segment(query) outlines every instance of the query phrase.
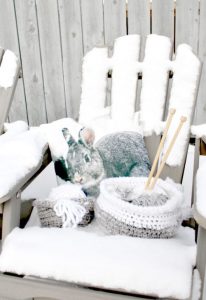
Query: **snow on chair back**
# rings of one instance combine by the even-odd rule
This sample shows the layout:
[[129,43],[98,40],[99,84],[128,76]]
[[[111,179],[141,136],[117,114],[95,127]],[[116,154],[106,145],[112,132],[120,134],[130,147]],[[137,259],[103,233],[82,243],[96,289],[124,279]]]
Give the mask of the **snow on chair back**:
[[[114,47],[113,56],[108,58],[108,48],[94,48],[85,56],[83,64],[82,92],[80,110],[80,122],[84,124],[90,124],[92,119],[97,119],[101,116],[105,116],[105,122],[109,117],[121,130],[136,129],[140,125],[143,131],[144,136],[148,137],[154,135],[160,135],[162,128],[162,123],[165,111],[169,76],[171,71],[173,74],[173,81],[169,101],[169,107],[176,108],[176,112],[173,123],[167,137],[166,144],[170,142],[181,115],[187,116],[187,122],[178,138],[176,144],[167,161],[166,175],[168,176],[169,168],[175,170],[175,177],[177,181],[181,181],[189,139],[190,127],[193,117],[200,71],[200,63],[197,57],[193,53],[191,48],[187,45],[180,45],[177,49],[177,54],[175,59],[171,61],[172,46],[169,38],[152,34],[147,37],[145,49],[145,54],[143,62],[139,62],[140,44],[140,35],[130,35],[118,38],[115,42]],[[111,107],[105,107],[107,80],[108,72],[112,72]],[[135,111],[136,101],[138,75],[142,74],[142,86],[140,96],[140,109],[139,113]]]
[[18,60],[15,54],[9,50],[4,51],[1,47],[0,50],[0,133],[1,135],[3,129],[3,125],[6,120],[8,116],[9,109],[11,104],[18,78],[20,69],[20,65]]

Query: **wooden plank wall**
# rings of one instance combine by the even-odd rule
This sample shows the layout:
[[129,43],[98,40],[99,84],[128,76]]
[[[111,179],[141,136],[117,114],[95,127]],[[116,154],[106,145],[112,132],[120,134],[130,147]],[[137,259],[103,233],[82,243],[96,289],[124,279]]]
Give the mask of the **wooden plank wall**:
[[[137,33],[142,35],[142,45],[144,46],[146,34],[153,33],[167,35],[174,41],[175,49],[181,43],[189,43],[203,62],[203,72],[198,99],[198,103],[196,112],[195,123],[206,122],[206,90],[205,86],[206,74],[206,0],[100,0],[6,0],[0,0],[0,45],[5,48],[11,49],[21,58],[23,78],[19,79],[18,86],[9,116],[10,122],[19,119],[28,121],[30,125],[36,125],[67,116],[71,116],[77,119],[78,115],[81,87],[81,71],[82,57],[93,47],[108,44],[111,56],[114,38],[127,34]],[[143,46],[140,53],[143,60]]]

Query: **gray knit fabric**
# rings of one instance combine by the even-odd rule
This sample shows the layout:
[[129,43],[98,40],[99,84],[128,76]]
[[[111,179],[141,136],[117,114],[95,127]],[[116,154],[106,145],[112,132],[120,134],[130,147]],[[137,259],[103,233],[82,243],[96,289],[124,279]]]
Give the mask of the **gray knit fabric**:
[[118,220],[111,215],[100,209],[100,208],[97,203],[95,206],[95,215],[97,219],[100,226],[108,233],[114,235],[118,234],[122,235],[126,235],[135,237],[146,238],[170,238],[174,236],[177,230],[180,225],[182,220],[181,219],[177,220],[177,221],[176,225],[168,227],[169,228],[159,229],[155,229],[155,223],[153,229],[149,228],[140,227],[140,228],[130,225],[127,224]]
[[100,186],[100,194],[95,203],[95,216],[101,226],[110,234],[120,234],[145,238],[171,238],[176,232],[182,221],[183,217],[182,210],[183,206],[183,192],[180,191],[173,182],[158,179],[157,185],[153,191],[145,191],[144,188],[147,178],[142,177],[134,178],[136,177],[111,178],[103,180]]
[[[37,209],[41,224],[42,227],[63,227],[62,217],[57,216],[53,208],[56,203],[56,201],[51,201],[46,199],[44,200],[36,200],[32,203]],[[86,201],[85,202],[85,198],[79,199],[72,199],[72,201],[74,201],[83,206],[86,210],[86,212],[82,220],[78,225],[81,226],[85,226],[89,224],[93,218],[94,216],[94,199],[88,196]]]

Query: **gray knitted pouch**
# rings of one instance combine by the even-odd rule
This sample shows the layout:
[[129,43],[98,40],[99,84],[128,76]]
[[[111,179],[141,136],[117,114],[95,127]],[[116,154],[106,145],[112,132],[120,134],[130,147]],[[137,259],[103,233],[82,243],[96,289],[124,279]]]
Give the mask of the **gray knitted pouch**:
[[145,238],[170,238],[175,234],[183,219],[183,193],[178,189],[176,184],[159,179],[157,188],[154,192],[146,193],[144,191],[144,186],[147,178],[123,177],[121,178],[112,178],[103,180],[100,186],[100,194],[96,202],[95,209],[95,215],[100,225],[110,234],[122,234]]
[[[33,204],[37,209],[40,220],[42,227],[63,227],[63,218],[58,216],[57,215],[54,209],[54,207],[57,202],[58,201],[51,201],[47,199],[43,200],[35,200]],[[72,201],[74,201],[85,208],[85,214],[82,219],[78,224],[80,226],[85,226],[90,223],[94,216],[94,199],[90,197],[87,197],[85,201],[85,198],[79,199],[72,199]]]

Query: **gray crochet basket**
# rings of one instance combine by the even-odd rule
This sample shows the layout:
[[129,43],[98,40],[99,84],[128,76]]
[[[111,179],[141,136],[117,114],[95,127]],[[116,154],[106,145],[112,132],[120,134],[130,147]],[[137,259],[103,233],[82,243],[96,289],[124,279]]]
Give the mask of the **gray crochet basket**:
[[[62,217],[57,216],[55,210],[54,212],[54,207],[57,202],[58,201],[51,201],[47,199],[43,200],[36,200],[33,202],[33,206],[37,208],[39,219],[40,217],[41,226],[44,227],[57,227],[62,228],[63,226],[63,222]],[[94,199],[91,197],[87,197],[85,202],[85,198],[79,199],[72,199],[72,201],[74,201],[83,206],[86,210],[86,212],[82,220],[78,225],[79,226],[85,226],[89,224],[92,220],[94,216]]]
[[[140,191],[144,189],[146,178],[124,177],[120,178],[111,178],[103,180],[100,186],[100,194],[95,205],[95,215],[100,225],[110,234],[120,234],[144,238],[170,238],[174,236],[182,221],[183,217],[183,193],[178,189],[176,184],[159,179],[158,184],[165,192],[166,197],[164,197],[160,194],[157,194],[157,200],[152,193],[150,195],[152,199],[152,204],[148,202],[148,199],[137,196],[135,200],[135,191],[140,186]],[[131,198],[129,196],[125,202],[124,196],[129,190]]]

